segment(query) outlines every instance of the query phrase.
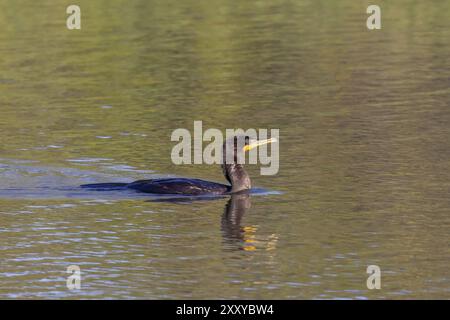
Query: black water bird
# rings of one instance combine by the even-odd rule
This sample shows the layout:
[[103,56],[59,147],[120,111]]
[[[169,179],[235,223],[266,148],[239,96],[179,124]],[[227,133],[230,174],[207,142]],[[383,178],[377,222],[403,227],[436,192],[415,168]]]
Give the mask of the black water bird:
[[[111,190],[130,189],[145,193],[175,195],[214,195],[231,194],[251,189],[251,180],[240,161],[238,161],[239,157],[244,153],[265,144],[276,142],[275,138],[260,140],[253,140],[247,136],[240,137],[236,136],[226,140],[223,145],[223,152],[222,156],[223,160],[222,165],[223,174],[230,184],[228,185],[199,179],[181,178],[165,178],[159,179],[141,180],[130,183],[109,183],[89,184],[83,185],[80,187],[96,190]],[[244,143],[238,142],[241,137]]]

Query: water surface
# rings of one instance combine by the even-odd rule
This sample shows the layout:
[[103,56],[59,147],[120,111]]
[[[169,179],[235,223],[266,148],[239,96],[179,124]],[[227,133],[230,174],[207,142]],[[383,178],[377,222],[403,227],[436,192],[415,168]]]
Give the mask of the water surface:
[[[311,299],[450,298],[449,245],[450,211],[450,30],[448,1],[377,1],[382,9],[382,30],[368,31],[365,25],[367,1],[177,1],[78,1],[82,11],[82,30],[70,31],[65,28],[65,1],[1,1],[0,11],[0,298],[162,298]],[[192,129],[194,120],[203,120],[204,128],[280,128],[280,172],[275,176],[260,176],[258,166],[248,166],[254,186],[273,192],[236,198],[224,197],[199,201],[166,201],[136,194],[90,194],[76,189],[82,183],[123,181],[176,175],[224,182],[219,166],[174,166],[170,160],[170,133],[178,127]],[[75,264],[82,268],[82,290],[71,291],[66,288],[67,266]],[[382,290],[368,290],[366,268],[375,263],[382,271]]]

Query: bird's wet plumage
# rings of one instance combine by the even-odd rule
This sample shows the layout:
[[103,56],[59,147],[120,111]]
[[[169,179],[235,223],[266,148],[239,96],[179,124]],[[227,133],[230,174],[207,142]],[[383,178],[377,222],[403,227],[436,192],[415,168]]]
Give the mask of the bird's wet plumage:
[[228,192],[231,190],[230,186],[222,184],[199,179],[177,178],[168,178],[164,179],[141,180],[131,183],[126,187],[142,192],[158,194],[186,194],[193,195],[216,194],[223,194]]

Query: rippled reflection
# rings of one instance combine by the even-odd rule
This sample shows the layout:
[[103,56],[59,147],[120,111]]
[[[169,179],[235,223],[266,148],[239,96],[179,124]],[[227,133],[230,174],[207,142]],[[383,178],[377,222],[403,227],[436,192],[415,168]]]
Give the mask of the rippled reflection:
[[276,249],[276,245],[278,238],[277,234],[272,234],[264,239],[258,239],[257,236],[258,226],[249,225],[243,224],[244,217],[251,208],[251,193],[241,193],[232,195],[225,206],[221,222],[221,229],[226,250],[227,249],[237,249],[247,251],[254,251],[259,247],[260,249],[271,250]]
[[221,229],[225,244],[230,248],[235,248],[253,250],[254,248],[251,244],[251,240],[249,237],[249,227],[243,227],[241,224],[243,217],[250,208],[251,204],[250,196],[248,193],[232,195],[225,206],[221,222]]

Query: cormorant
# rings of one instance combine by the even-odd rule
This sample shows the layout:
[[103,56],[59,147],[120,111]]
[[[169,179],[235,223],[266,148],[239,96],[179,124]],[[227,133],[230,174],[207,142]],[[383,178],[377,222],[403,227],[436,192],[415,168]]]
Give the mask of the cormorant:
[[[247,136],[241,137],[245,142],[242,150],[238,150],[238,141],[239,137],[235,136],[226,140],[223,145],[223,160],[222,164],[223,174],[230,184],[228,185],[198,179],[182,178],[167,178],[144,180],[140,180],[130,183],[110,183],[88,184],[80,186],[83,188],[88,188],[96,190],[109,190],[132,189],[140,192],[156,194],[201,195],[212,195],[231,194],[251,189],[251,182],[249,177],[242,164],[238,163],[238,152],[244,153],[259,146],[271,143],[276,142],[275,138],[260,140],[252,140]],[[227,157],[227,152],[233,153]]]

